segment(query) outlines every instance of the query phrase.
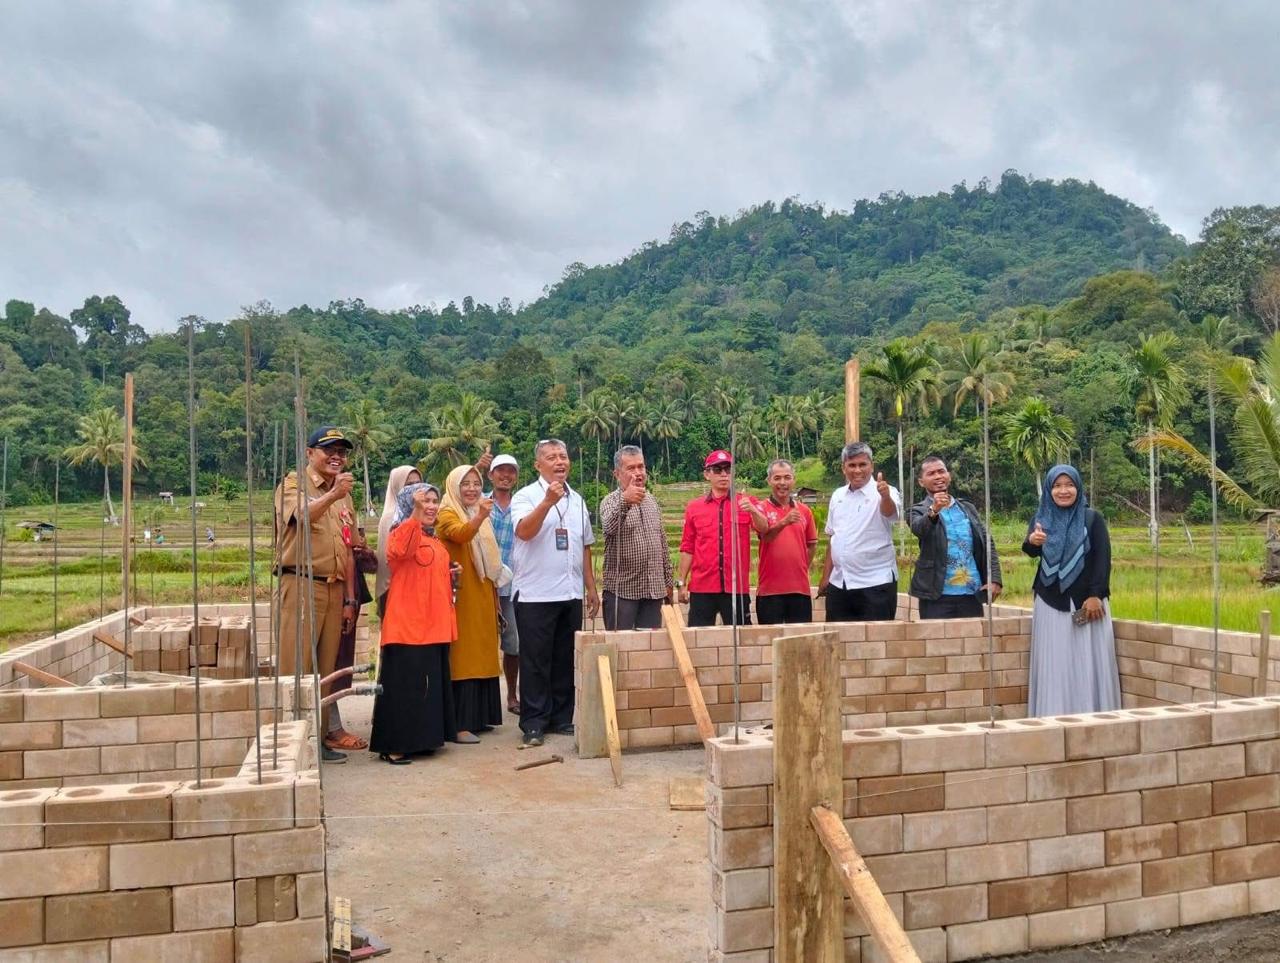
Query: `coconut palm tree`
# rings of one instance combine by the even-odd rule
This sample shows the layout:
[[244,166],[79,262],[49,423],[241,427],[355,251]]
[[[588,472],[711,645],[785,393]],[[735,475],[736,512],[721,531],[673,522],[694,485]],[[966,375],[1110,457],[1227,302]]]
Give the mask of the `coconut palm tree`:
[[656,410],[653,425],[653,430],[656,437],[663,442],[666,472],[670,475],[671,469],[669,446],[669,440],[680,437],[683,425],[683,405],[680,399],[672,398]]
[[503,439],[495,413],[495,403],[465,391],[459,400],[445,405],[430,416],[429,427],[432,435],[411,442],[410,451],[422,456],[419,466],[424,473],[437,467],[451,468],[464,463],[473,451],[479,453],[487,446],[491,447]]
[[805,427],[802,400],[798,395],[779,395],[772,400],[765,412],[767,420],[775,436],[775,449],[779,448],[779,442],[784,446],[787,459],[792,458],[791,445],[791,436],[804,433]]
[[[103,495],[107,510],[107,515],[114,524],[116,519],[110,490],[109,469],[112,464],[122,464],[124,455],[124,418],[112,408],[104,407],[89,412],[80,418],[76,433],[81,443],[66,448],[63,453],[74,466],[94,461],[103,468]],[[147,465],[140,446],[138,434],[135,429],[132,439],[132,458],[134,465]]]
[[[1157,424],[1163,428],[1168,428],[1177,409],[1188,401],[1185,371],[1172,357],[1170,353],[1179,347],[1179,339],[1170,332],[1160,332],[1153,335],[1141,335],[1139,346],[1133,352],[1127,378],[1130,389],[1135,395],[1135,410],[1139,419],[1145,421],[1147,428],[1146,436],[1151,439]],[[1158,504],[1158,483],[1155,446],[1148,444],[1150,537],[1153,550],[1158,549],[1159,539]]]
[[1034,474],[1037,496],[1042,495],[1042,476],[1049,464],[1065,458],[1069,448],[1074,428],[1067,416],[1055,415],[1043,398],[1033,397],[1025,400],[1020,408],[1003,421],[1005,445],[1016,457],[1025,462]]
[[623,435],[629,426],[633,425],[638,414],[639,408],[634,398],[617,397],[613,399],[611,411],[611,415],[614,433],[614,442],[616,447],[621,445]]
[[376,454],[391,441],[392,435],[387,426],[387,416],[372,399],[365,398],[345,406],[344,413],[348,423],[346,431],[361,459],[364,479],[365,515],[373,515],[369,470],[369,454]]
[[595,481],[598,489],[603,439],[611,436],[612,430],[611,403],[606,392],[598,389],[588,394],[579,405],[577,412],[578,425],[584,437],[593,439],[596,443]]
[[811,417],[807,427],[814,432],[815,450],[815,455],[820,445],[820,436],[824,421],[829,416],[832,405],[838,400],[836,395],[815,388],[805,396],[811,413]]
[[931,403],[936,403],[940,398],[937,362],[931,350],[912,345],[904,340],[900,339],[884,344],[881,357],[862,367],[862,373],[870,378],[883,382],[889,393],[897,426],[897,445],[899,492],[905,492],[903,429],[908,408],[913,406],[923,414],[927,414]]
[[965,400],[972,395],[977,413],[981,414],[984,409],[983,401],[989,404],[1005,401],[1012,391],[1014,380],[1012,373],[998,369],[1000,354],[991,338],[985,334],[973,333],[963,339],[952,358],[953,368],[943,373],[942,378],[951,385],[954,396],[953,415],[958,413]]
[[633,401],[634,411],[631,424],[637,438],[638,446],[643,450],[645,435],[653,435],[653,424],[656,416],[654,410],[645,404],[643,399],[638,398]]

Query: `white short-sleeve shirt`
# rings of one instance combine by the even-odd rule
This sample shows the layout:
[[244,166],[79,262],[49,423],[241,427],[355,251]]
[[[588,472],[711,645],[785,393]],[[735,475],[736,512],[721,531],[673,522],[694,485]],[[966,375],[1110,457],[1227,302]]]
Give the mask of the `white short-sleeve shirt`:
[[893,538],[893,524],[901,515],[901,498],[897,489],[890,485],[889,491],[895,506],[894,516],[884,516],[880,510],[880,496],[874,481],[869,479],[860,489],[852,489],[846,484],[831,495],[824,532],[831,538],[830,553],[832,564],[830,584],[845,589],[867,588],[898,580],[898,575]]
[[[584,547],[594,543],[594,536],[585,502],[578,493],[570,489],[566,496],[548,510],[538,534],[530,541],[515,537],[512,554],[513,592],[521,602],[544,602],[582,599],[584,595],[583,564]],[[542,502],[548,485],[539,477],[533,483],[522,488],[513,495],[510,510],[513,526],[517,526]],[[555,530],[562,527],[568,531],[568,551],[557,549]]]

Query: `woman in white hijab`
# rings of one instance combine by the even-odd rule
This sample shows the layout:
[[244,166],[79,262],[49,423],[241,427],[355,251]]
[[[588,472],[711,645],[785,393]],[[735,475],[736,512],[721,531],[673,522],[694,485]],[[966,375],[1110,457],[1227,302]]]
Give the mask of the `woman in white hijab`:
[[402,489],[407,485],[421,483],[423,479],[418,469],[411,465],[401,465],[393,469],[390,473],[384,498],[384,507],[379,523],[376,551],[378,563],[375,588],[375,596],[379,617],[385,614],[386,596],[390,583],[390,571],[387,560],[386,549],[387,541],[395,520],[397,511],[397,499]]

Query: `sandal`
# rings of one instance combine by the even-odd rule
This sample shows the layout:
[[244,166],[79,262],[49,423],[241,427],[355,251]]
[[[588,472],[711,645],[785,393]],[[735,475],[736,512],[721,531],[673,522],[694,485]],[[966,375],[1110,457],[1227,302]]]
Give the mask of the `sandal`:
[[521,707],[518,701],[514,701],[507,704],[507,711],[518,716],[521,711]]
[[379,753],[380,760],[392,765],[406,765],[411,764],[413,760],[405,755],[394,757],[387,753]]
[[368,748],[368,742],[344,729],[340,729],[327,735],[323,742],[327,748],[346,751],[360,751]]

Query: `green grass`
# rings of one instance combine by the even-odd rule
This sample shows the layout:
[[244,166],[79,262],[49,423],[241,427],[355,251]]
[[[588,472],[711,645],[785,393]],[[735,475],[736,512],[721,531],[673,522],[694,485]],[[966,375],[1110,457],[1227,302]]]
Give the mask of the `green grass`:
[[[98,560],[102,534],[99,505],[61,505],[58,574],[58,621],[60,630],[99,616],[99,570],[102,566],[102,607],[107,613],[120,607],[121,528],[107,527],[104,559]],[[49,505],[9,510],[0,605],[0,648],[50,633],[53,620],[53,544],[15,541],[17,521],[52,518]],[[191,528],[180,512],[148,500],[135,506],[136,542],[132,596],[134,605],[190,603]],[[243,498],[230,503],[212,502],[201,512],[197,534],[202,602],[248,602],[247,511]],[[1205,525],[1191,528],[1193,545],[1180,527],[1170,525],[1162,531],[1160,621],[1211,626],[1210,531]],[[1280,595],[1257,582],[1264,551],[1262,529],[1244,523],[1222,527],[1220,539],[1220,625],[1229,629],[1256,631],[1260,610],[1280,608]],[[1113,531],[1112,611],[1117,617],[1152,620],[1155,616],[1155,567],[1144,527],[1116,526]],[[1035,562],[1020,552],[1026,520],[1008,519],[994,526],[1003,565],[1006,603],[1029,605]],[[663,510],[673,559],[678,545],[683,508],[688,500],[706,489],[698,483],[663,486],[655,493]],[[259,597],[265,600],[269,562],[269,499],[260,496],[256,501]],[[141,536],[143,522],[156,518],[165,526],[166,546],[148,548]],[[916,541],[907,532],[901,576],[904,589],[909,582]],[[213,526],[218,539],[211,549],[203,542],[205,525]],[[821,543],[813,574],[816,582],[826,548]],[[603,553],[594,553],[598,570]],[[371,537],[377,527],[370,519]]]

